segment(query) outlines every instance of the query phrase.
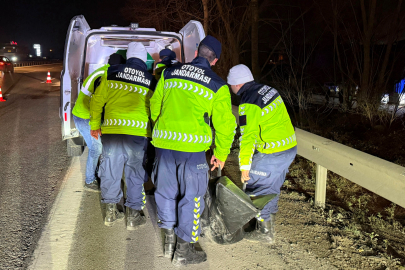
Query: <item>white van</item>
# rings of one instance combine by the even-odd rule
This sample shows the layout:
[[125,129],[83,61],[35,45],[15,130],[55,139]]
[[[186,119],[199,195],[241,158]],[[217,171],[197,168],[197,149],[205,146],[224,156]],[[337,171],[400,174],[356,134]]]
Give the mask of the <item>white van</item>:
[[62,123],[62,139],[67,141],[67,151],[69,156],[76,156],[82,154],[85,144],[83,138],[79,133],[75,126],[72,115],[72,110],[74,106],[83,82],[88,75],[101,66],[107,64],[109,56],[119,50],[126,50],[129,42],[142,42],[153,59],[156,64],[159,59],[159,52],[165,48],[169,48],[176,52],[178,62],[190,62],[194,59],[194,54],[201,40],[206,36],[202,24],[197,21],[191,21],[184,26],[178,33],[172,32],[157,31],[153,28],[139,28],[137,24],[133,23],[127,27],[119,27],[115,26],[105,27],[98,29],[91,29],[82,14],[73,18],[70,23],[65,44],[63,67],[61,75],[60,116]]

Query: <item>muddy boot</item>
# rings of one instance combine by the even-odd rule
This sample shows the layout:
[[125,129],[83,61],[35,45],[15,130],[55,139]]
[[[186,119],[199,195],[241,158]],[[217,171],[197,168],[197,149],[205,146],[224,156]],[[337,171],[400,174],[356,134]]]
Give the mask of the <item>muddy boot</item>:
[[97,180],[95,180],[89,184],[85,183],[84,187],[86,191],[99,192],[100,192],[100,186]]
[[124,213],[119,212],[115,203],[108,203],[106,206],[106,211],[105,222],[104,222],[106,226],[113,226],[115,222],[121,220],[125,217]]
[[186,265],[191,264],[198,264],[203,262],[207,260],[207,256],[205,252],[203,251],[199,251],[195,250],[195,248],[194,244],[186,242],[179,237],[177,235],[177,243],[176,248],[172,262],[173,265],[178,266]]
[[176,245],[176,237],[173,229],[163,229],[163,230],[165,234],[164,253],[164,257],[172,259],[173,257],[174,250]]
[[143,216],[141,214],[139,210],[136,210],[129,207],[127,207],[127,230],[135,230],[140,226],[146,224],[146,218]]
[[261,221],[257,220],[256,228],[254,231],[246,233],[245,235],[245,239],[252,242],[261,242],[270,244],[274,244],[275,242],[275,214],[271,214],[270,216],[270,220],[268,221]]

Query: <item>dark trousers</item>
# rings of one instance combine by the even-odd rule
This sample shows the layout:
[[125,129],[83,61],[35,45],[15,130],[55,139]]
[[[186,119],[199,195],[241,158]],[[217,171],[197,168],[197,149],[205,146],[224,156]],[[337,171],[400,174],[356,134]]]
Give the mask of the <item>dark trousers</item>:
[[155,196],[159,221],[159,227],[170,229],[174,228],[176,235],[182,239],[189,242],[197,242],[201,231],[200,222],[200,216],[204,209],[204,195],[207,189],[208,181],[208,166],[204,152],[190,153],[156,148],[156,155],[152,178],[156,187]]
[[146,202],[146,198],[143,184],[149,179],[145,170],[146,155],[148,144],[148,139],[144,137],[130,135],[116,134],[102,134],[103,149],[101,157],[101,161],[99,171],[99,176],[101,180],[101,194],[103,203],[118,203],[121,199],[123,195],[121,187],[121,179],[124,171],[127,187],[127,197],[125,206],[138,210],[142,210]]
[[[288,169],[297,154],[297,148],[296,146],[292,148],[281,152],[270,154],[266,154],[258,152],[254,154],[251,169],[249,175],[251,179],[247,182],[246,193],[251,196],[255,196],[273,194],[280,194],[280,190],[285,180],[286,174],[288,173]],[[270,214],[278,212],[278,204],[279,196],[278,196],[268,203],[262,210],[257,219],[267,221],[270,219]]]

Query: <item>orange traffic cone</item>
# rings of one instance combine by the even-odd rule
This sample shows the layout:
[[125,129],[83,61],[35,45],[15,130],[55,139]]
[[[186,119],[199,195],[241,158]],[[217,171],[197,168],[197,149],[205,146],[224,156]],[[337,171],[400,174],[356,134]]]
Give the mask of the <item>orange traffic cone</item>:
[[52,83],[50,73],[50,71],[48,71],[47,75],[47,79],[46,83]]
[[3,99],[1,88],[0,86],[0,102],[4,102],[7,100]]

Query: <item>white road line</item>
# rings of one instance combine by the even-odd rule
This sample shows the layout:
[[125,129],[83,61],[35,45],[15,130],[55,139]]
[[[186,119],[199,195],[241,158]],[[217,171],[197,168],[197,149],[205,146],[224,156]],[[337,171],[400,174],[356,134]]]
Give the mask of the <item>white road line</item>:
[[61,189],[56,199],[49,216],[48,221],[43,231],[33,256],[33,260],[28,269],[34,270],[38,269],[57,269],[59,270],[68,268],[68,261],[70,250],[72,243],[83,194],[84,177],[84,173],[86,166],[87,156],[88,149],[81,157],[74,157],[71,162],[70,166],[62,184]]

